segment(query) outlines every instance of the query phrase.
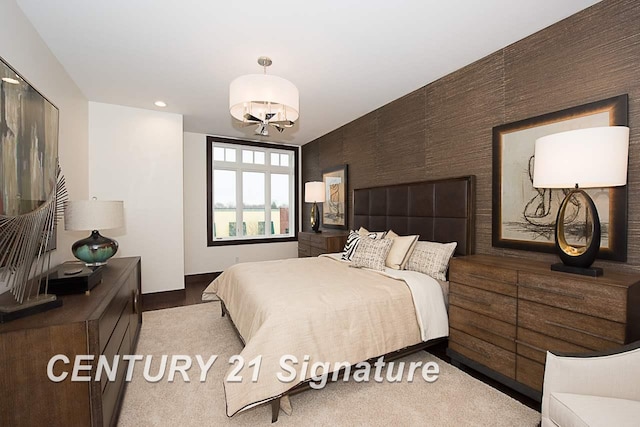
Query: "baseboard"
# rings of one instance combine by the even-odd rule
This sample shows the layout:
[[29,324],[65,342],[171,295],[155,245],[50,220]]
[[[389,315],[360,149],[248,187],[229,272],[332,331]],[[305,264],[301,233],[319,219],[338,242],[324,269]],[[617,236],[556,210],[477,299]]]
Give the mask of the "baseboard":
[[180,297],[184,297],[186,291],[183,287],[183,289],[172,290],[147,293],[142,294],[143,299],[146,298],[152,298],[156,297],[161,298],[168,299]]
[[184,280],[185,286],[195,285],[199,285],[203,283],[209,283],[219,276],[223,272],[213,272],[209,273],[204,273],[188,275],[184,275]]

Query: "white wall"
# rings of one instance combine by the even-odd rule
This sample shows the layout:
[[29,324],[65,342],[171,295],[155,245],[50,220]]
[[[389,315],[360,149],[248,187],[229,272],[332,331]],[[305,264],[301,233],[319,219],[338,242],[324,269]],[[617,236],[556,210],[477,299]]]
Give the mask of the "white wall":
[[206,156],[206,135],[184,132],[184,262],[186,275],[213,272],[223,271],[237,262],[247,262],[279,259],[297,257],[297,242],[290,242],[238,245],[207,247],[207,229]]
[[[101,199],[125,200],[127,229],[105,234],[118,240],[120,247],[117,256],[142,255],[144,293],[183,288],[183,275],[224,270],[236,262],[277,259],[297,256],[297,242],[292,242],[216,247],[206,247],[206,158],[205,135],[184,133],[184,207],[183,196],[182,116],[178,115],[98,103],[90,103],[49,49],[14,0],[0,0],[0,56],[60,109],[59,155],[71,201],[96,196]],[[67,232],[61,229],[58,233],[58,242],[52,258],[53,265],[74,258],[70,250],[72,243],[85,236],[86,232]],[[0,292],[5,291],[0,282]]]
[[116,239],[120,246],[116,256],[142,256],[142,291],[146,293],[184,289],[183,188],[183,119],[181,115],[101,103],[89,102],[89,135],[90,197],[106,200],[124,200],[126,229],[106,231],[105,235]]
[[[86,198],[88,193],[88,101],[84,95],[51,52],[14,0],[1,0],[0,5],[0,56],[39,91],[56,105],[60,111],[59,138],[59,157],[69,193],[72,198]],[[73,242],[78,239],[72,234],[59,229],[58,234],[57,250],[52,253],[52,262],[55,266],[66,259],[74,259],[70,249]],[[4,287],[0,283],[0,292],[5,291]]]

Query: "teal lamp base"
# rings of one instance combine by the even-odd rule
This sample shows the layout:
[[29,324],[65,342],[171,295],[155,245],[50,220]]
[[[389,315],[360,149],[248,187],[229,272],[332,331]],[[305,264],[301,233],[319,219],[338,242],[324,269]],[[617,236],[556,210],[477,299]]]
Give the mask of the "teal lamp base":
[[107,264],[108,259],[115,255],[118,249],[118,244],[115,240],[102,236],[97,230],[93,230],[90,236],[84,239],[79,240],[72,245],[72,252],[75,257],[85,263],[89,267],[96,267]]

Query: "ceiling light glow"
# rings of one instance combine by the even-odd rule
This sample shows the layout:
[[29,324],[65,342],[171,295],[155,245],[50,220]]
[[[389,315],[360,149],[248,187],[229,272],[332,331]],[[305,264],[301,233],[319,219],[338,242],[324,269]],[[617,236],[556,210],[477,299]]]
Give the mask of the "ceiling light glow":
[[3,77],[2,80],[3,81],[12,84],[20,84],[19,80],[7,77]]
[[157,101],[153,104],[159,107],[162,107],[163,108],[167,106],[168,105],[164,102],[159,100],[160,101]]

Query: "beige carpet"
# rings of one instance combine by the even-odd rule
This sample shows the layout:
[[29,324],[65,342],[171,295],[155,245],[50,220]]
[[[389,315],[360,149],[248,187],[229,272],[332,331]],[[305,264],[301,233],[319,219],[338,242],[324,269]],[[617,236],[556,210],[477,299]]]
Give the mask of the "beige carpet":
[[[227,318],[220,318],[220,306],[218,302],[149,312],[144,313],[140,339],[136,353],[143,355],[189,355],[194,358],[194,366],[189,372],[192,382],[186,383],[179,376],[172,384],[165,379],[156,383],[148,383],[142,378],[143,366],[139,361],[125,395],[119,421],[119,426],[217,426],[221,425],[238,426],[270,425],[270,406],[261,406],[241,413],[230,419],[226,417],[222,380],[228,366],[226,362],[231,355],[240,353],[242,347]],[[289,416],[281,412],[276,426],[394,426],[536,426],[540,419],[539,413],[427,353],[421,352],[402,359],[406,361],[433,360],[440,364],[440,377],[435,383],[426,383],[418,376],[413,383],[340,382],[331,384],[321,390],[310,390],[292,397],[293,414]],[[207,359],[212,353],[220,356],[209,372],[206,383],[198,382],[200,371],[195,361],[197,353]]]

